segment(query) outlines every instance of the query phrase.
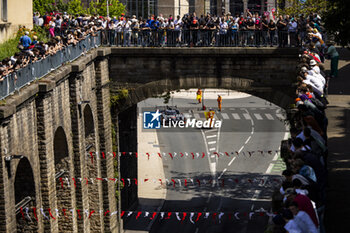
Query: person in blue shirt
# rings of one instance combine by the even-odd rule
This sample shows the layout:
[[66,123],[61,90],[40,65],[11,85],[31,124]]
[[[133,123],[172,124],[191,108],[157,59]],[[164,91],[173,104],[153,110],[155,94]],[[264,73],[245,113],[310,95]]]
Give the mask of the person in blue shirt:
[[28,50],[28,49],[32,42],[30,37],[29,36],[28,37],[29,33],[30,32],[26,31],[24,36],[21,37],[19,42],[21,42],[19,43],[23,46],[23,50]]

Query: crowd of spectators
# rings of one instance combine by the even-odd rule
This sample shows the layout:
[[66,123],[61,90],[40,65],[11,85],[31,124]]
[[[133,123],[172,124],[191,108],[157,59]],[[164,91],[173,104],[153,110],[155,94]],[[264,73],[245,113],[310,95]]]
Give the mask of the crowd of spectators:
[[[97,31],[102,29],[102,27],[98,27],[94,22],[96,22],[96,17],[72,17],[65,14],[53,14],[53,13],[42,16],[38,12],[33,17],[35,25],[48,29],[49,39],[47,42],[39,41],[36,35],[30,37],[30,30],[24,29],[24,35],[20,37],[18,45],[19,52],[16,52],[13,56],[3,59],[0,63],[0,82],[9,75],[12,73],[17,80],[16,72],[20,69],[27,66],[28,64],[36,62],[48,56],[53,55],[68,45],[75,45],[80,41],[86,38],[86,35],[97,36]],[[68,26],[66,22],[73,21],[68,19],[77,19]]]
[[301,46],[307,43],[313,43],[320,52],[321,60],[324,56],[326,47],[323,38],[320,17],[316,14],[305,17],[302,15],[298,18],[288,15],[276,18],[271,14],[262,16],[257,13],[252,13],[248,10],[243,14],[233,16],[229,13],[221,17],[208,14],[204,16],[197,17],[195,13],[187,14],[181,17],[177,15],[176,19],[171,15],[167,18],[162,15],[156,16],[151,16],[146,19],[126,16],[123,14],[119,17],[112,18],[99,16],[71,15],[64,13],[49,13],[42,15],[35,13],[33,17],[34,25],[45,28],[50,38],[48,42],[38,41],[36,36],[29,37],[29,29],[20,39],[18,47],[20,51],[0,62],[0,76],[2,81],[8,75],[13,73],[16,79],[16,71],[28,65],[55,53],[68,45],[75,45],[89,34],[95,36],[97,31],[101,31],[103,43],[109,45],[132,46],[243,46],[254,45],[258,46],[277,45],[282,47],[289,46]]
[[284,156],[287,168],[282,174],[284,181],[280,189],[280,194],[283,195],[283,207],[274,218],[275,224],[280,226],[281,232],[309,232],[307,233],[326,232],[323,223],[323,218],[326,199],[327,161],[327,129],[328,121],[325,112],[328,103],[326,98],[328,81],[331,77],[336,77],[337,73],[337,63],[332,69],[330,74],[326,74],[323,62],[326,56],[333,60],[335,57],[337,62],[339,57],[333,44],[328,42],[327,51],[323,41],[319,40],[316,43],[312,37],[304,47],[300,56],[300,62],[298,67],[297,86],[295,104],[297,110],[292,118],[290,131],[291,139],[288,140],[287,147],[287,152]]
[[194,13],[184,15],[175,17],[171,15],[167,18],[162,15],[156,16],[151,16],[146,19],[136,17],[135,15],[131,18],[122,16],[107,20],[107,25],[105,25],[109,31],[108,42],[112,45],[131,46],[129,45],[144,46],[273,46],[277,45],[281,47],[292,46],[300,46],[306,41],[312,38],[322,41],[322,27],[320,21],[320,17],[316,14],[305,17],[301,15],[297,17],[288,15],[276,17],[272,15],[261,15],[257,12],[251,13],[248,9],[245,13],[233,15],[229,13],[220,17],[210,14],[198,16]]

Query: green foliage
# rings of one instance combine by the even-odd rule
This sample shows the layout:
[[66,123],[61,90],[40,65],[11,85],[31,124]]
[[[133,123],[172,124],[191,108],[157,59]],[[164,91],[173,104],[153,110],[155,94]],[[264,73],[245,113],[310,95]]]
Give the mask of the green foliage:
[[350,8],[350,0],[333,0],[328,2],[327,6],[327,10],[322,15],[323,20],[325,23],[325,28],[329,34],[334,36],[335,41],[339,43],[343,46],[350,47],[350,15],[348,11]]
[[4,42],[5,43],[0,44],[0,60],[2,60],[13,55],[17,52],[19,52],[19,50],[17,47],[21,36],[23,36],[27,30],[29,33],[29,35],[27,35],[33,39],[33,36],[37,36],[39,41],[47,42],[49,40],[48,36],[48,32],[44,29],[40,27],[36,26],[34,26],[33,30],[31,30],[27,28],[20,28],[17,32],[15,37]]
[[47,12],[51,12],[55,10],[56,6],[55,5],[55,0],[33,0],[33,10],[34,12],[38,12],[42,15],[43,15]]
[[62,0],[58,0],[60,1],[57,1],[56,6],[58,11],[61,12],[67,12],[68,10],[68,3],[64,3]]
[[158,97],[160,98],[164,98],[164,99],[163,103],[166,104],[168,104],[171,97],[171,93],[169,91],[165,94]]
[[[107,16],[107,0],[101,0],[97,3],[95,3],[91,4],[92,2],[90,4],[88,11],[91,15],[95,14],[103,16]],[[115,16],[117,17],[121,15],[125,10],[125,6],[117,0],[109,0],[109,16],[111,17]]]
[[[311,14],[316,13],[320,14],[326,10],[327,1],[325,0],[307,0],[304,2],[299,1],[301,0],[285,0],[285,2],[289,2],[288,3],[289,6],[284,8],[284,9],[279,8],[277,13],[284,15],[288,14],[289,15],[293,15],[297,16],[301,14],[307,15]],[[281,5],[281,4],[284,0],[278,0],[279,6]]]
[[81,0],[72,0],[68,2],[68,6],[67,13],[72,15],[75,14],[83,14],[87,13],[86,9],[82,6],[82,4]]
[[120,89],[119,91],[118,89],[118,94],[111,96],[111,106],[119,105],[120,101],[125,100],[128,96],[128,91],[129,93],[128,89]]
[[8,40],[1,44],[0,45],[0,60],[4,60],[3,59],[11,56],[17,52],[19,51],[17,47],[18,43],[18,40],[15,38]]

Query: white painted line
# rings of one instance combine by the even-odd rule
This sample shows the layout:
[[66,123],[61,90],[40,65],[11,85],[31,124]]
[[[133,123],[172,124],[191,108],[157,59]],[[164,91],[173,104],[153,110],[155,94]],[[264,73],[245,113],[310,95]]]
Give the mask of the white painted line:
[[217,142],[215,141],[212,141],[208,142],[208,144],[215,144]]
[[206,136],[206,138],[213,138],[218,136],[216,135],[209,135],[211,136]]
[[184,113],[184,115],[183,113],[184,117],[188,118],[192,117],[192,115],[188,113]]
[[243,113],[244,118],[247,120],[251,120],[251,118],[249,114],[247,113]]
[[239,153],[243,150],[244,146],[244,145],[239,149],[238,153]]
[[235,108],[228,108],[231,110],[235,110]]
[[256,110],[256,108],[250,108],[250,110]]
[[257,120],[263,120],[262,116],[260,114],[256,113],[254,113],[254,117],[255,116]]
[[273,116],[270,114],[266,113],[265,115],[268,120],[274,120]]
[[267,108],[263,107],[259,109],[264,110]]
[[227,171],[226,167],[222,172],[218,178],[219,180],[221,178],[223,174]]
[[278,113],[276,113],[276,117],[279,119],[284,119],[284,116],[282,114]]
[[216,129],[209,129],[211,130],[206,130],[205,133],[212,132],[214,132],[218,130]]
[[278,158],[278,153],[275,153],[275,155],[272,161],[276,161]]
[[259,197],[261,190],[255,190],[255,192],[252,199],[254,201],[259,200],[257,198]]
[[197,113],[195,113],[193,114],[196,119],[199,119],[200,117],[201,116]]
[[268,174],[270,174],[272,169],[274,165],[273,163],[270,163],[268,168],[267,169],[265,173]]
[[245,144],[247,144],[251,138],[251,136],[249,136],[245,142]]
[[232,166],[231,165],[236,158],[237,157],[233,157],[233,158],[228,164],[228,166]]
[[221,113],[222,118],[225,119],[229,119],[229,117],[227,113]]
[[215,148],[209,148],[209,151],[215,151]]
[[233,118],[236,120],[240,120],[241,119],[239,115],[240,114],[234,113],[232,113]]
[[212,171],[213,174],[217,173],[216,172],[216,163],[215,162],[213,163],[209,163],[210,171]]

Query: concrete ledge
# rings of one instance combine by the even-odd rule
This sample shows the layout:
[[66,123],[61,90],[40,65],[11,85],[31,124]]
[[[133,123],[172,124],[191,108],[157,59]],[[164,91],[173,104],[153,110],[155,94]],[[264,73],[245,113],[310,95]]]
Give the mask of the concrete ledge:
[[16,112],[16,106],[14,105],[6,105],[4,106],[0,106],[0,119],[3,119],[8,117],[12,115]]
[[111,55],[119,55],[121,56],[126,55],[131,56],[135,55],[140,56],[140,55],[147,56],[154,55],[159,56],[163,55],[166,56],[172,55],[191,56],[201,56],[205,55],[212,56],[223,56],[246,55],[274,56],[279,57],[298,57],[299,52],[298,48],[274,48],[268,47],[257,48],[225,47],[216,48],[218,47],[203,48],[201,47],[195,48],[130,48],[110,47]]
[[49,80],[41,80],[40,82],[39,80],[38,86],[39,90],[37,90],[41,93],[45,93],[50,91],[56,86],[56,82]]
[[97,51],[97,56],[99,57],[103,57],[107,56],[111,54],[111,48],[109,47],[106,47],[102,48],[98,48]]

